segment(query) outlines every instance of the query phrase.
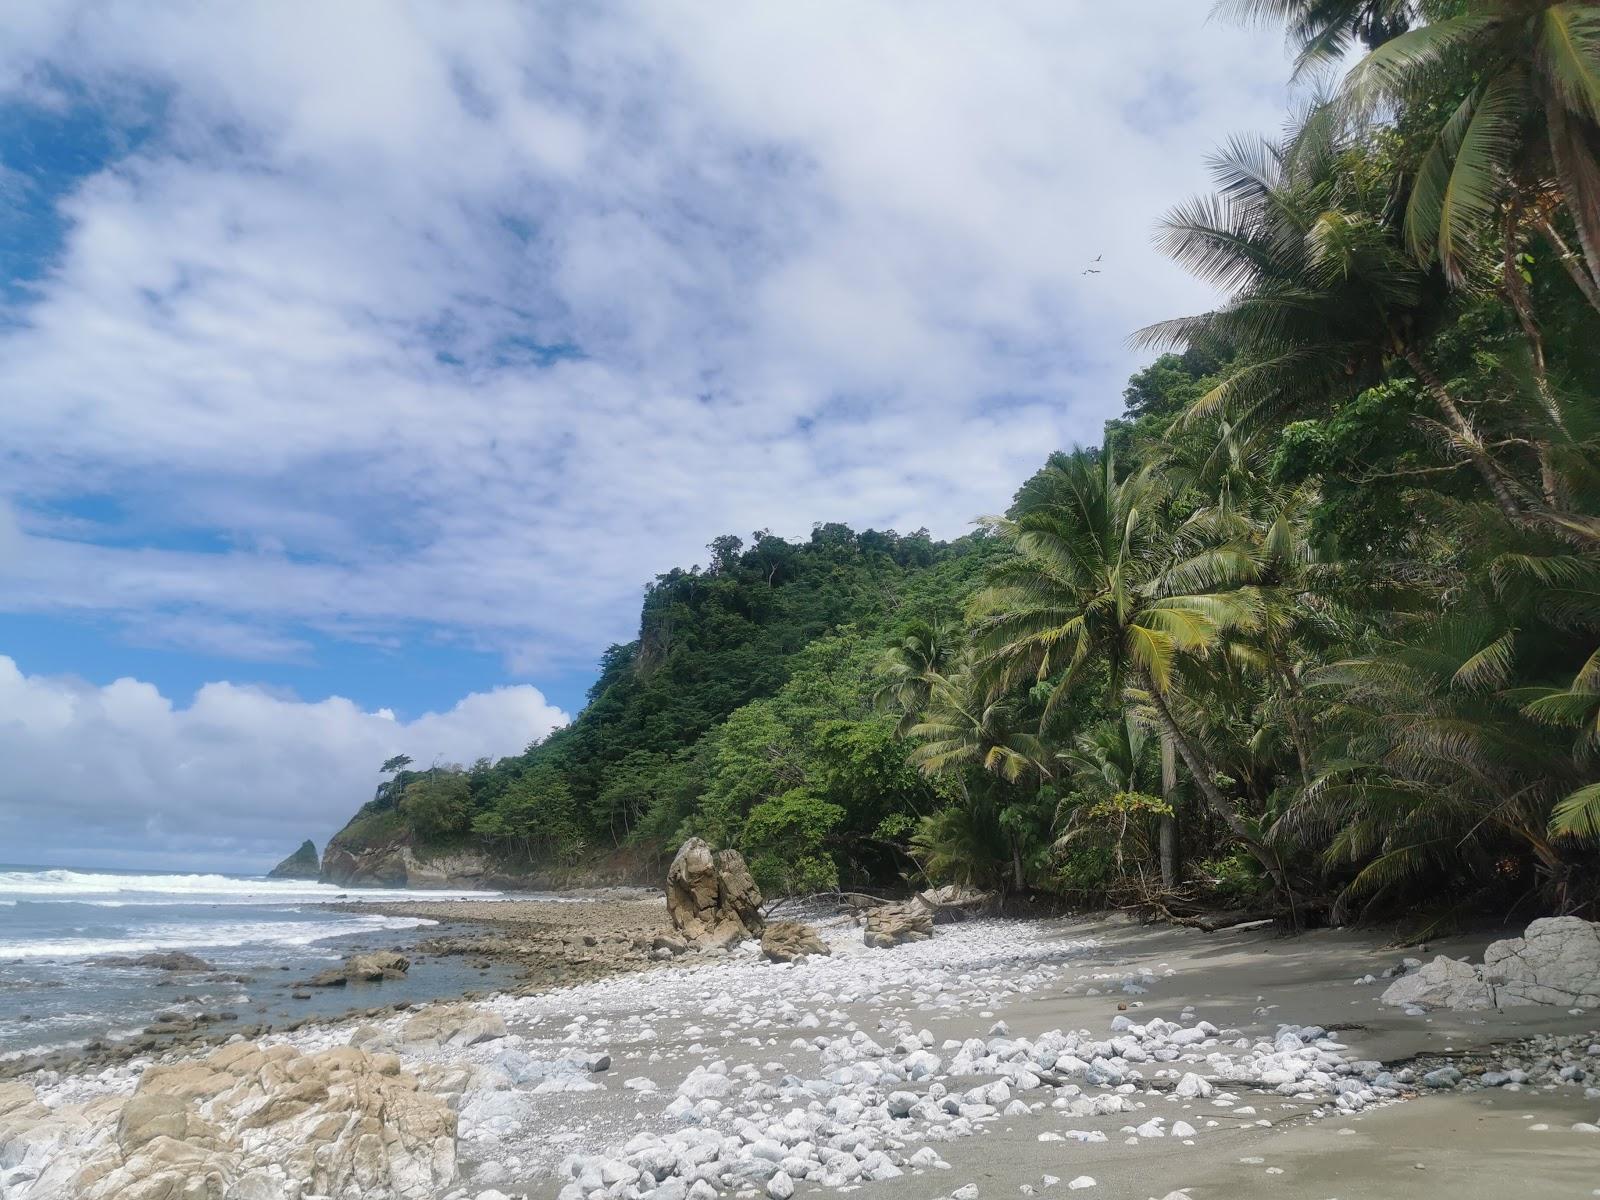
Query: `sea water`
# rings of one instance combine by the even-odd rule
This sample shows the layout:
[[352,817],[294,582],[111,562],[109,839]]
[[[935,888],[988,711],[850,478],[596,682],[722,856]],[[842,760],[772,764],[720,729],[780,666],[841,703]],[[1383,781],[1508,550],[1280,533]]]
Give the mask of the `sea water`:
[[[315,990],[310,1001],[293,999],[294,983],[361,950],[409,946],[436,921],[318,907],[329,900],[495,899],[495,892],[342,888],[322,883],[219,874],[176,874],[0,865],[0,1057],[70,1047],[91,1040],[134,1035],[159,1012],[234,1012],[233,1024],[279,1023],[307,1016],[327,1016],[353,1008],[458,994],[462,989],[504,983],[504,969],[492,968],[487,975],[454,959],[429,959],[404,979],[371,986]],[[180,950],[206,960],[213,972],[193,974],[109,964],[96,959]],[[243,983],[220,977],[247,976]]]

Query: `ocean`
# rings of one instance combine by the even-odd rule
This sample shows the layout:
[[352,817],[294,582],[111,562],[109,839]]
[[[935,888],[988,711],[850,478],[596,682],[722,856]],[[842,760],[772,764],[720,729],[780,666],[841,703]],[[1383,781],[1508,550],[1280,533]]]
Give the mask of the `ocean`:
[[[321,909],[328,900],[493,899],[500,893],[340,888],[320,883],[218,874],[181,874],[0,865],[0,1059],[135,1035],[158,1013],[231,1013],[231,1017],[210,1027],[286,1022],[308,1016],[330,1016],[360,1007],[449,996],[504,982],[500,968],[485,974],[457,959],[428,959],[414,966],[407,979],[363,986],[314,990],[310,1001],[292,998],[293,983],[364,949],[406,948],[438,924],[427,920]],[[162,951],[182,951],[202,957],[214,971],[200,975],[95,962],[107,956],[133,956]]]

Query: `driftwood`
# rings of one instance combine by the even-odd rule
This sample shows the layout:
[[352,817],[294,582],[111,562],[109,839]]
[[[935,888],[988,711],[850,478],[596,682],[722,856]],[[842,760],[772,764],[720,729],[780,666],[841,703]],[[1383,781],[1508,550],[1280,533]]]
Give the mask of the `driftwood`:
[[1208,933],[1244,927],[1259,927],[1275,923],[1276,917],[1271,910],[1254,910],[1211,913],[1193,917],[1169,916],[1171,922],[1183,927],[1196,928]]

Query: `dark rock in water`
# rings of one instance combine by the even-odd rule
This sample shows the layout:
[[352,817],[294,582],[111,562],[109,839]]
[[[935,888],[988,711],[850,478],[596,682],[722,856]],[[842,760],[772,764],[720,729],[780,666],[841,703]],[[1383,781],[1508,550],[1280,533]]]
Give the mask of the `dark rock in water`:
[[317,880],[320,874],[320,860],[314,843],[308,838],[294,853],[281,862],[268,873],[269,878]]
[[137,956],[106,956],[93,958],[87,961],[94,965],[153,968],[165,971],[180,972],[208,972],[214,969],[211,964],[194,955],[178,951],[150,953]]
[[342,987],[352,981],[373,982],[403,977],[409,970],[410,960],[402,954],[381,951],[353,955],[347,958],[343,966],[323,971],[295,986],[306,987]]

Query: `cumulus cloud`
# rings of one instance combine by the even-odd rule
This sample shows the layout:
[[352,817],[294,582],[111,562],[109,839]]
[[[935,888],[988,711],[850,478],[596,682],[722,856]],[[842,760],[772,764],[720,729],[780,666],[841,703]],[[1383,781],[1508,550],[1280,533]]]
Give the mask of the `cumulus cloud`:
[[[1123,346],[1129,330],[1209,299],[1148,247],[1157,213],[1202,183],[1205,149],[1229,132],[1278,122],[1285,66],[1276,37],[1208,23],[1195,0],[1151,0],[1138,13],[1093,3],[853,0],[734,6],[667,0],[576,5],[311,3],[129,5],[65,0],[0,13],[0,101],[22,114],[87,112],[115,133],[109,155],[53,201],[65,235],[0,328],[0,608],[119,617],[139,640],[253,657],[306,655],[306,636],[365,636],[427,624],[505,651],[510,664],[592,659],[604,642],[630,636],[639,586],[656,572],[700,559],[711,536],[766,527],[794,536],[819,519],[958,534],[975,515],[996,510],[1050,449],[1096,437],[1134,361]],[[117,501],[83,515],[84,494]]]
[[377,782],[377,766],[393,754],[406,753],[419,763],[463,762],[515,753],[569,719],[530,685],[511,686],[469,695],[447,710],[400,722],[388,711],[368,712],[340,696],[312,702],[230,683],[209,683],[181,706],[147,683],[127,677],[99,687],[80,680],[24,674],[8,657],[0,656],[0,760],[7,764],[0,786],[0,843],[37,861],[59,864],[265,869],[310,836],[321,846]]

